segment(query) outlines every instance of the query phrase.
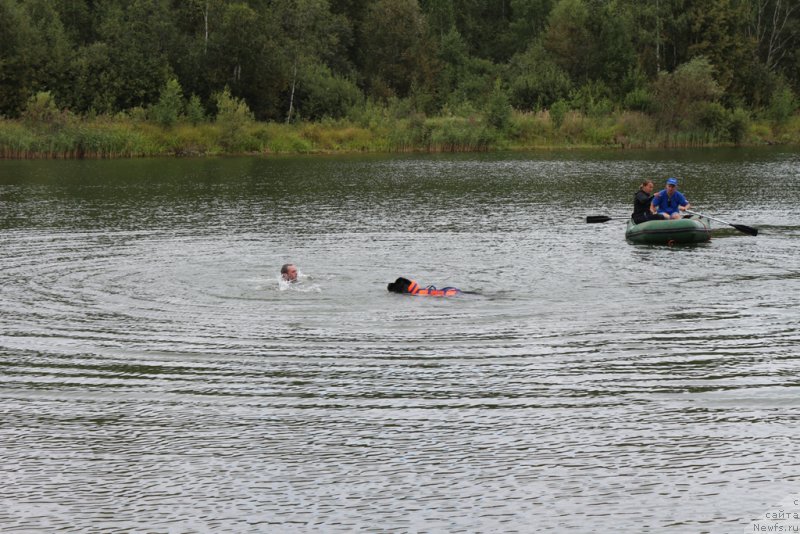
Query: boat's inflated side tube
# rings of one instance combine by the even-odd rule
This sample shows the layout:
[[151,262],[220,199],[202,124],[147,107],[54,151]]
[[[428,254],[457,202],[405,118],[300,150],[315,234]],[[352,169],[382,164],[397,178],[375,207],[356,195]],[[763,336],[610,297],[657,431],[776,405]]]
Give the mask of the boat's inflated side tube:
[[460,295],[462,291],[453,287],[447,287],[439,289],[433,286],[428,286],[424,288],[420,287],[416,281],[410,280],[402,277],[398,277],[395,282],[388,284],[387,289],[391,292],[403,294],[408,294],[416,296],[423,296],[444,297]]

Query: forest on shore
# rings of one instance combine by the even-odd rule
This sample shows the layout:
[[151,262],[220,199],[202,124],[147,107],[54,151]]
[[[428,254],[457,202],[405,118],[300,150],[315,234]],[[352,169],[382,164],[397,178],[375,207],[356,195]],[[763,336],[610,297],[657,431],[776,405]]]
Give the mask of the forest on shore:
[[562,147],[666,147],[800,143],[797,93],[800,88],[800,1],[789,0],[0,0],[0,158],[63,158],[348,151],[460,151]]

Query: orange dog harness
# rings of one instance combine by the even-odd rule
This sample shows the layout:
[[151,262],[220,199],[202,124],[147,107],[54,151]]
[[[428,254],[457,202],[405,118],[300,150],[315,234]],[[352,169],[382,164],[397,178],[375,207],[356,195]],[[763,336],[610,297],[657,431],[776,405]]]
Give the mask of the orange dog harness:
[[428,286],[424,288],[420,287],[417,282],[412,280],[411,284],[408,288],[408,293],[417,296],[431,296],[435,297],[454,296],[462,293],[459,289],[452,287],[446,287],[438,290],[435,286]]
[[400,277],[395,282],[388,285],[387,289],[392,292],[417,296],[448,297],[462,294],[462,291],[453,287],[446,287],[438,290],[435,286],[420,287],[416,281],[410,280]]

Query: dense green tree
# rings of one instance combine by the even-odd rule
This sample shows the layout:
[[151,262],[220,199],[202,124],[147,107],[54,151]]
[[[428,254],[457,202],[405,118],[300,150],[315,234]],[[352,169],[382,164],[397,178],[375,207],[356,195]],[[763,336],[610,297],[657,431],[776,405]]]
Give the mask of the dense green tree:
[[69,56],[72,48],[59,15],[50,0],[28,0],[22,4],[30,19],[32,33],[29,40],[26,44],[32,63],[31,68],[35,90],[51,90],[56,91],[64,86]]
[[109,4],[98,30],[101,39],[79,49],[72,64],[72,90],[69,99],[81,112],[90,109],[100,112],[108,112],[151,104],[156,101],[161,89],[172,74],[165,50],[169,49],[174,29],[172,25],[166,0],[134,0],[126,5]]
[[[681,14],[685,8],[686,0],[616,0],[613,10],[621,18],[625,19],[629,29],[632,46],[636,52],[637,62],[636,70],[653,79],[661,70],[672,71],[679,62],[674,59],[675,53],[675,48],[670,37],[680,25],[674,25],[673,7],[676,14]],[[681,61],[686,61],[683,55]],[[681,47],[684,52],[686,47]]]
[[469,54],[467,45],[458,31],[453,27],[440,41],[437,57],[440,67],[436,89],[440,104],[452,109],[458,108],[463,105],[477,105],[485,101],[487,96],[492,92],[493,84],[498,74],[498,69],[493,63],[487,60],[474,57]]
[[515,51],[526,48],[524,43],[514,43],[514,34],[508,29],[512,18],[512,8],[510,0],[459,0],[454,2],[456,19],[456,27],[470,47],[470,54],[497,63],[505,62]]
[[[345,61],[353,69],[352,76],[357,78],[361,82],[361,61],[360,51],[362,47],[361,40],[363,21],[367,10],[367,6],[374,0],[330,0],[330,12],[335,15],[340,15],[346,23],[348,27],[348,37],[343,43],[346,49],[340,54],[340,58]],[[334,66],[334,70],[342,74],[345,69],[339,69]]]
[[29,97],[40,91],[49,91],[60,97],[65,87],[65,74],[67,70],[70,47],[58,14],[53,8],[51,3],[45,0],[33,0],[23,3],[19,3],[12,0],[0,0],[0,114],[16,116],[20,113]]
[[700,121],[703,114],[707,112],[708,104],[713,103],[722,95],[722,90],[714,77],[714,68],[706,58],[699,56],[676,69],[673,73],[662,72],[653,85],[653,89],[659,124],[662,128],[671,129],[695,126]]
[[70,89],[63,103],[73,111],[85,113],[90,111],[103,113],[116,111],[124,108],[117,107],[115,95],[124,89],[117,80],[113,62],[113,56],[109,46],[103,42],[96,42],[79,48],[70,64]]
[[567,73],[574,82],[581,83],[588,79],[590,66],[587,61],[594,45],[590,31],[589,22],[590,13],[583,0],[560,0],[556,5],[551,13],[546,30],[542,38],[544,49],[556,64]]
[[214,56],[211,63],[216,70],[217,77],[215,81],[234,88],[234,94],[240,91],[243,77],[252,81],[256,71],[260,69],[258,58],[264,51],[264,30],[270,30],[274,33],[277,29],[277,24],[264,24],[265,18],[261,16],[253,9],[245,3],[236,3],[225,5],[214,41],[209,45],[214,51]]
[[516,108],[526,110],[534,110],[551,106],[554,102],[567,97],[573,86],[568,74],[550,58],[544,49],[540,44],[535,44],[523,54],[519,54],[512,59],[510,66],[510,82],[511,102]]
[[751,119],[750,114],[742,108],[738,107],[728,114],[726,128],[726,132],[729,140],[734,142],[737,146],[741,144],[745,138],[746,134],[750,127]]
[[182,89],[179,83],[175,78],[171,78],[165,85],[160,94],[158,102],[153,106],[151,110],[153,118],[161,125],[167,127],[172,127],[183,113],[184,106]]
[[420,7],[426,16],[431,34],[435,37],[442,38],[447,34],[456,29],[456,15],[457,7],[454,0],[420,0]]
[[567,113],[570,108],[566,101],[559,99],[558,101],[554,102],[552,106],[549,110],[549,114],[554,127],[557,129],[560,129],[563,123]]
[[220,93],[214,95],[217,109],[216,122],[221,126],[221,137],[220,142],[223,147],[227,149],[240,149],[247,144],[247,128],[252,124],[254,117],[246,102],[242,99],[232,95],[229,88],[225,87]]
[[296,114],[305,119],[317,120],[325,117],[338,118],[345,116],[352,108],[362,102],[362,93],[352,80],[334,73],[327,66],[320,64],[302,65],[297,82],[297,89],[294,101],[296,105]]
[[593,43],[588,60],[589,79],[593,81],[599,81],[611,89],[610,98],[614,94],[622,96],[626,91],[626,77],[630,71],[636,68],[636,55],[633,46],[633,41],[630,18],[616,13],[608,3],[595,0],[591,3],[589,28]]
[[509,30],[510,38],[514,46],[514,52],[521,52],[527,49],[530,44],[534,43],[541,33],[546,27],[549,16],[556,0],[510,0],[511,14],[511,19],[509,23]]
[[210,34],[205,71],[208,83],[214,92],[227,86],[233,96],[245,99],[258,119],[284,119],[286,110],[282,104],[280,95],[288,86],[289,63],[279,44],[281,32],[279,21],[273,14],[267,11],[259,12],[246,4],[237,2],[225,6],[216,30]]
[[283,37],[281,48],[285,56],[285,62],[288,67],[289,91],[286,115],[286,120],[291,121],[298,81],[303,78],[319,81],[331,72],[328,68],[319,68],[325,65],[336,65],[342,70],[349,70],[347,64],[340,59],[343,55],[350,40],[350,27],[343,16],[331,14],[328,0],[277,0],[272,7],[279,19]]
[[[52,104],[81,113],[112,113],[139,108],[156,108],[168,81],[172,79],[201,107],[194,120],[214,111],[225,86],[231,99],[240,99],[259,120],[339,117],[364,101],[384,101],[407,114],[462,111],[490,113],[490,102],[501,100],[493,82],[500,76],[504,93],[514,107],[524,110],[550,108],[557,102],[586,113],[602,113],[615,105],[658,115],[659,124],[673,129],[683,123],[730,134],[734,110],[743,106],[761,115],[788,118],[790,95],[800,94],[800,2],[793,0],[155,0],[0,0],[0,114],[18,118],[32,96],[47,93]],[[719,87],[714,98],[701,97],[702,105],[666,96],[665,87],[684,89],[681,80],[697,78],[699,70],[711,74]]]
[[[214,64],[213,60],[222,57],[219,53],[220,40],[216,34],[221,30],[224,9],[229,0],[171,0],[171,14],[175,29],[171,46],[166,52],[173,72],[187,93],[198,95],[204,102],[210,102],[212,93],[220,90],[225,82],[218,80],[224,76],[215,75],[222,67]],[[215,46],[214,50],[208,49]]]
[[74,46],[82,46],[90,44],[98,39],[98,19],[102,15],[103,11],[94,6],[96,2],[89,0],[59,0],[53,3],[58,13],[67,35]]
[[614,90],[615,94],[622,94],[622,83],[626,74],[636,64],[628,18],[618,16],[605,2],[578,0],[560,0],[551,13],[547,28],[542,37],[542,44],[557,65],[568,73],[573,83],[580,86],[592,81],[599,81]]
[[507,92],[502,86],[501,80],[498,78],[495,83],[494,88],[488,99],[487,106],[487,112],[486,117],[489,125],[499,130],[504,130],[510,122],[512,110]]
[[391,96],[406,97],[411,93],[412,85],[427,87],[433,70],[431,49],[432,44],[427,38],[427,29],[425,19],[416,0],[378,0],[368,8],[361,31],[363,72],[371,95],[380,98],[387,98]]
[[172,9],[175,16],[176,27],[180,28],[185,34],[196,37],[203,52],[207,54],[211,35],[218,28],[227,0],[173,0]]
[[664,4],[658,11],[658,21],[657,35],[659,46],[659,72],[663,71],[672,72],[680,65],[689,60],[689,47],[694,40],[691,29],[692,25],[690,6],[696,0],[658,0]]
[[467,45],[453,24],[448,32],[442,35],[438,49],[438,58],[442,64],[442,68],[438,82],[438,91],[443,97],[444,103],[454,107],[465,101],[469,101],[469,96],[465,94],[463,90],[459,90],[459,85],[465,80],[471,59],[468,52]]
[[743,37],[746,32],[746,14],[739,3],[734,0],[707,0],[692,6],[690,10],[692,36],[688,51],[690,57],[705,56],[715,68],[715,78],[725,92],[736,84],[735,73],[744,63],[749,63],[754,54],[754,41]]
[[796,110],[798,105],[795,95],[791,89],[784,84],[781,84],[774,92],[770,101],[768,111],[768,116],[779,125],[783,125],[787,123],[789,119]]
[[192,95],[187,102],[185,110],[187,120],[192,124],[195,125],[204,121],[206,117],[205,112],[200,99],[197,95]]
[[61,121],[62,114],[58,108],[57,104],[49,91],[41,91],[30,97],[27,102],[21,116],[24,121],[34,128],[51,127],[57,127]]
[[25,100],[29,84],[29,77],[26,73],[27,54],[25,43],[31,32],[27,18],[22,13],[14,0],[0,0],[0,115],[16,116]]

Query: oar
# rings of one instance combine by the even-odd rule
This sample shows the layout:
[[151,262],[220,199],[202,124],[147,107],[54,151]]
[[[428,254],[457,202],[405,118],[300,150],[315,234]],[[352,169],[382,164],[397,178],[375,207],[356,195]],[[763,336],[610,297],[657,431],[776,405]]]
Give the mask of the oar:
[[746,234],[753,236],[757,236],[759,229],[748,226],[740,224],[735,224],[716,218],[712,217],[696,212],[687,209],[684,212],[699,216],[724,224],[731,226],[740,231]]
[[617,219],[628,219],[631,217],[614,217],[602,215],[591,215],[586,217],[586,223],[602,223]]

